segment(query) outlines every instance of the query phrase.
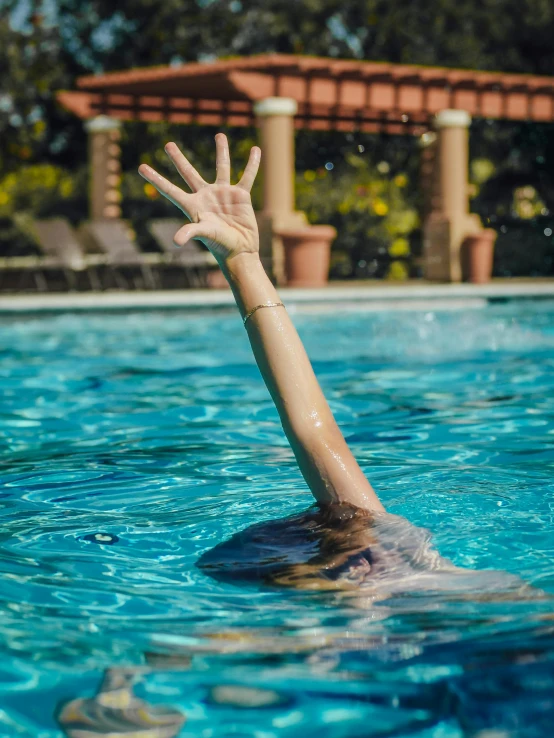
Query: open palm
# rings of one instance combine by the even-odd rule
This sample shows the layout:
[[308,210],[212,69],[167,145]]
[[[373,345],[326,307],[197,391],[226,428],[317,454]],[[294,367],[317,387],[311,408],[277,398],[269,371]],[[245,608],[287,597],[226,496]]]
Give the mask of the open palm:
[[186,192],[172,183],[150,167],[144,164],[139,167],[139,173],[163,195],[177,206],[192,221],[177,231],[174,238],[176,245],[181,246],[192,238],[200,239],[210,250],[221,264],[239,253],[253,253],[259,250],[257,224],[251,202],[250,191],[259,167],[261,152],[258,147],[253,147],[242,178],[237,185],[230,185],[230,156],[226,135],[219,133],[216,137],[216,181],[212,185],[206,182],[174,143],[167,143],[165,150],[181,176],[191,189],[191,193]]

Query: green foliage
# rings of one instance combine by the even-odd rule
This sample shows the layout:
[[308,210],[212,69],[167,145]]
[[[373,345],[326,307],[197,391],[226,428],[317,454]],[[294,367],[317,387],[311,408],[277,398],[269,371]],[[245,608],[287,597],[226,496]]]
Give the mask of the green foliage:
[[[6,19],[10,9],[26,7],[16,0],[0,0],[0,67],[4,71],[0,99],[0,170],[9,203],[0,204],[0,211],[11,225],[16,213],[52,214],[65,208],[75,219],[85,215],[86,138],[80,121],[60,109],[55,100],[55,90],[75,88],[75,78],[83,73],[271,52],[294,53],[417,64],[503,70],[554,75],[554,4],[548,0],[437,0],[350,0],[346,3],[335,0],[128,0],[56,0],[48,5],[54,12],[37,12],[38,3],[28,3],[29,14],[15,30]],[[405,275],[406,251],[417,252],[417,149],[410,138],[300,132],[297,138],[298,206],[307,210],[312,221],[333,223],[339,230],[333,258],[335,274]],[[490,163],[487,173],[474,167],[474,210],[490,223],[513,212],[515,189],[534,187],[533,215],[554,212],[554,140],[552,126],[476,121],[472,127],[471,158]],[[143,224],[149,215],[173,214],[172,207],[153,194],[135,174],[140,158],[168,172],[162,143],[173,138],[207,176],[213,169],[213,132],[210,128],[125,124],[123,145],[123,213],[134,221],[145,244],[147,237]],[[245,158],[256,132],[242,129],[230,132],[237,164]],[[76,195],[63,199],[60,182],[71,173]],[[31,189],[4,184],[12,171]],[[50,169],[32,169],[37,165],[50,165],[65,173],[53,181]],[[395,184],[396,175],[406,175],[406,185]],[[253,199],[260,202],[259,183]],[[390,172],[377,168],[385,161]]]
[[338,0],[253,0],[121,0],[115,5],[109,0],[58,0],[60,26],[67,45],[71,42],[72,53],[83,65],[96,70],[193,60],[200,57],[265,53],[270,51],[340,57],[353,57],[402,63],[436,65],[552,74],[554,70],[554,50],[551,39],[554,26],[554,5],[548,0],[435,0],[350,0],[345,3]]
[[56,161],[72,131],[80,130],[81,125],[60,110],[55,100],[56,90],[73,84],[73,77],[69,75],[60,58],[60,44],[57,29],[43,25],[38,15],[23,32],[11,28],[6,18],[0,18],[0,68],[2,72],[2,87],[0,93],[0,172],[9,171],[29,162],[49,160]]
[[519,218],[509,217],[503,218],[501,222],[497,222],[498,237],[495,246],[493,275],[501,277],[536,276],[554,276],[554,219],[550,216],[538,216],[528,220]]
[[[525,207],[518,213],[513,202],[519,198],[517,191],[530,186],[536,191],[531,198],[535,203],[535,215],[547,215],[554,210],[554,180],[552,174],[554,170],[554,124],[535,125],[528,123],[512,124],[505,122],[474,121],[470,143],[471,171],[475,197],[472,208],[486,221],[494,224],[495,219],[511,216],[525,217]],[[479,177],[479,161],[489,172],[483,171]]]
[[5,256],[25,253],[33,249],[32,238],[32,219],[62,215],[75,223],[86,216],[86,171],[71,172],[49,164],[24,165],[17,170],[6,174],[0,181],[0,252]]
[[331,274],[337,277],[357,276],[361,277],[376,276],[405,277],[410,270],[408,264],[417,248],[413,234],[418,232],[420,189],[414,186],[419,175],[419,152],[416,140],[411,137],[393,137],[354,133],[347,134],[300,131],[297,135],[297,180],[296,187],[298,207],[306,211],[312,223],[330,223],[337,228],[338,235],[333,247]]
[[306,212],[311,222],[329,223],[337,228],[338,234],[334,247],[333,270],[337,276],[383,276],[384,268],[388,276],[399,278],[408,277],[408,270],[403,261],[410,255],[410,234],[419,226],[419,217],[410,193],[408,176],[402,172],[391,176],[389,162],[382,161],[376,166],[366,155],[350,152],[339,165],[328,171],[324,166],[314,170],[309,169],[297,175],[296,187],[298,207]]
[[79,183],[76,177],[69,172],[49,164],[24,165],[16,172],[7,173],[0,181],[0,217],[5,217],[17,213],[27,212],[32,213],[40,217],[52,212],[60,201],[74,199],[78,193]]

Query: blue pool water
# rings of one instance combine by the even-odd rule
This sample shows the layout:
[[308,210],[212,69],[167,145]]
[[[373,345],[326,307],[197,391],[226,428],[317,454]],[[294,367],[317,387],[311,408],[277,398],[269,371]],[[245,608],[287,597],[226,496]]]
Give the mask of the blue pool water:
[[370,606],[358,598],[213,579],[195,565],[202,554],[248,526],[305,510],[312,503],[253,360],[240,320],[233,314],[141,313],[102,315],[63,315],[0,320],[0,518],[0,736],[61,737],[57,716],[63,702],[95,695],[105,669],[135,668],[135,694],[150,705],[173,706],[187,717],[181,737],[297,738],[309,731],[325,738],[411,736],[430,738],[552,736],[554,711],[554,304],[523,302],[466,311],[295,315],[295,320],[341,428],[388,510],[432,531],[438,551],[461,567],[505,570],[546,593],[542,598],[486,597],[470,592],[401,592]]

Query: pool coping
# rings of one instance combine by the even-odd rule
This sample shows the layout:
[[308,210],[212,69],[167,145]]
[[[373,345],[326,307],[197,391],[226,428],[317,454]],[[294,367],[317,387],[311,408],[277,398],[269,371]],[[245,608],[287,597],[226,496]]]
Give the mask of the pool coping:
[[[411,283],[395,286],[389,285],[345,285],[306,289],[294,288],[280,288],[279,293],[285,303],[298,309],[312,309],[317,312],[337,310],[337,302],[343,310],[367,309],[372,310],[444,308],[453,309],[484,306],[491,302],[518,299],[554,299],[554,280],[534,282],[493,282],[481,285],[469,284],[453,284]],[[33,294],[0,296],[0,314],[18,314],[51,312],[141,310],[176,310],[223,309],[234,306],[234,299],[230,289],[206,289],[202,290],[186,289],[187,290]]]

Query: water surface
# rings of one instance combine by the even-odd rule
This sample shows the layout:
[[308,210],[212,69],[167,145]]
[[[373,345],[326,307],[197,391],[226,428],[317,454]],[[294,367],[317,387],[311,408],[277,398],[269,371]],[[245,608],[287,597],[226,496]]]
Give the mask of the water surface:
[[[494,729],[502,736],[550,736],[554,718],[554,613],[552,599],[487,598],[450,592],[406,591],[367,607],[357,598],[216,580],[194,565],[207,550],[251,525],[304,511],[312,503],[258,372],[238,315],[139,313],[35,317],[0,320],[0,610],[0,736],[61,737],[55,710],[66,700],[94,695],[107,668],[136,666],[143,669],[135,693],[153,705],[173,705],[187,716],[182,737],[298,738],[308,730],[326,738],[373,736],[466,737]],[[435,547],[458,566],[507,572],[554,596],[554,304],[546,302],[516,302],[472,311],[295,315],[295,320],[341,429],[389,511],[433,531]]]

